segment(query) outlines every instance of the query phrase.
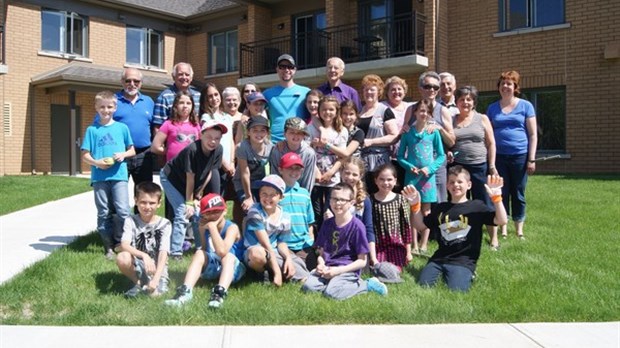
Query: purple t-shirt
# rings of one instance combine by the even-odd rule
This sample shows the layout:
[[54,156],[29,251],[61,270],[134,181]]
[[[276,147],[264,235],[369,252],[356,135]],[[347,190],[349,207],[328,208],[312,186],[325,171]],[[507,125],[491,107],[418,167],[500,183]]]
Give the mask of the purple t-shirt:
[[[327,266],[342,266],[350,264],[356,260],[359,254],[365,254],[369,253],[369,248],[366,233],[366,229],[364,225],[357,217],[353,217],[350,222],[340,227],[336,226],[335,217],[324,221],[319,233],[316,243],[316,246],[323,249],[323,258]],[[360,270],[356,272],[360,275]]]
[[340,80],[340,84],[332,89],[328,81],[317,88],[326,96],[333,96],[341,103],[346,100],[350,100],[354,102],[357,108],[358,112],[361,111],[362,106],[360,100],[359,96],[356,90],[350,86],[341,81]]

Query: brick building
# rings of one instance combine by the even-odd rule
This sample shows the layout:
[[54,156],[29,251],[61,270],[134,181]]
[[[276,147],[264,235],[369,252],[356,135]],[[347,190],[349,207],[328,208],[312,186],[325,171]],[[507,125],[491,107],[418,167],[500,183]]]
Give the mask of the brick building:
[[3,130],[0,134],[0,175],[35,172],[76,172],[89,170],[81,162],[76,144],[94,115],[93,95],[102,89],[119,90],[122,67],[138,66],[145,74],[143,92],[155,97],[171,81],[170,72],[175,62],[186,61],[193,65],[197,87],[209,81],[222,87],[254,81],[264,88],[276,83],[275,58],[282,53],[293,53],[299,66],[295,82],[313,87],[324,81],[324,61],[331,56],[341,56],[347,63],[345,80],[356,88],[364,74],[376,73],[385,78],[397,74],[409,82],[409,98],[417,99],[417,78],[424,70],[449,71],[456,75],[458,85],[473,84],[482,92],[480,110],[497,97],[496,80],[502,71],[514,69],[521,73],[524,96],[535,104],[539,123],[539,157],[552,157],[556,159],[540,162],[538,170],[550,172],[620,172],[619,138],[613,134],[620,129],[620,114],[613,105],[614,92],[620,82],[620,3],[606,0],[583,2],[575,0],[461,1],[422,0],[262,0],[250,1],[206,0],[165,1],[161,0],[57,0],[2,0],[0,11],[0,102],[2,109]]

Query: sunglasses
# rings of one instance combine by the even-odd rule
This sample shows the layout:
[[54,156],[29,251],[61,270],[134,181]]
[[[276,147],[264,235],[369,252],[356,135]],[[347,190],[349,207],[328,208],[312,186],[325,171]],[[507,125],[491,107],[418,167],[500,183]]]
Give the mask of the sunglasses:
[[428,85],[423,85],[423,89],[428,90],[432,90],[437,91],[441,88],[437,85],[433,85],[427,84]]
[[278,68],[282,70],[288,69],[289,70],[294,70],[295,68],[295,66],[291,65],[287,65],[281,64],[277,66],[279,67]]
[[249,94],[254,93],[257,91],[255,90],[244,90],[244,94]]
[[135,79],[125,79],[124,82],[130,84],[128,83],[132,83],[132,82],[137,85],[137,84],[141,83],[141,80]]

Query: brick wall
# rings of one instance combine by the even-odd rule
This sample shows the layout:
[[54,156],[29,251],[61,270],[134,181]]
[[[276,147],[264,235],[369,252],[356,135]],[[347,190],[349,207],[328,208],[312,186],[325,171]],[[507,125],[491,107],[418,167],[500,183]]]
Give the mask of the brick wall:
[[522,88],[534,88],[562,85],[566,86],[566,151],[573,157],[569,160],[558,160],[541,163],[539,167],[540,171],[559,172],[620,172],[620,156],[617,150],[620,146],[620,138],[616,135],[620,127],[620,117],[612,103],[617,99],[614,92],[620,84],[620,58],[604,60],[603,51],[606,44],[619,41],[620,23],[617,19],[620,14],[620,7],[617,2],[598,0],[586,2],[566,0],[566,21],[572,27],[568,28],[501,37],[492,37],[498,31],[497,2],[491,6],[478,2],[449,2],[449,11],[452,15],[449,22],[449,70],[455,74],[459,85],[474,84],[482,91],[496,90],[496,82],[500,72],[515,69],[522,75]]

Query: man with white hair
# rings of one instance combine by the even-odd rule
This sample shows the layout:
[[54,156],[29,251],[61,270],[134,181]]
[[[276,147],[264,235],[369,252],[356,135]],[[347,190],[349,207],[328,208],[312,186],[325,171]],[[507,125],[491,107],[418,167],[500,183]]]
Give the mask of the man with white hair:
[[157,129],[170,117],[172,110],[174,100],[178,92],[188,91],[191,95],[194,102],[194,110],[199,110],[200,98],[200,91],[191,86],[194,74],[192,66],[189,63],[181,62],[174,65],[172,75],[174,82],[170,87],[163,90],[156,100],[153,115],[153,121],[154,125]]
[[458,107],[456,105],[456,101],[454,95],[456,88],[456,83],[455,76],[448,72],[443,72],[439,74],[440,80],[440,86],[439,95],[437,99],[437,102],[446,108],[447,108],[451,115],[454,116],[459,113]]
[[356,90],[342,81],[342,76],[344,75],[345,67],[344,61],[338,57],[332,57],[327,60],[326,67],[326,72],[327,82],[326,82],[317,88],[326,96],[335,96],[339,103],[341,103],[346,100],[352,100],[355,104],[359,112],[361,109],[361,105],[358,93]]
[[125,68],[121,76],[121,83],[123,87],[122,91],[117,92],[116,96],[118,100],[117,105],[117,109],[113,116],[113,120],[121,122],[128,126],[135,148],[136,156],[127,159],[128,171],[133,180],[135,185],[147,181],[152,181],[153,163],[152,156],[150,152],[151,140],[151,128],[153,120],[153,113],[154,101],[148,96],[139,92],[142,85],[143,77],[142,73],[138,69],[132,68]]

